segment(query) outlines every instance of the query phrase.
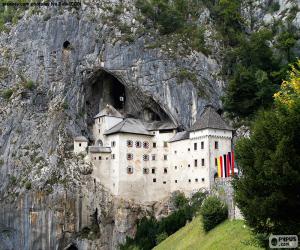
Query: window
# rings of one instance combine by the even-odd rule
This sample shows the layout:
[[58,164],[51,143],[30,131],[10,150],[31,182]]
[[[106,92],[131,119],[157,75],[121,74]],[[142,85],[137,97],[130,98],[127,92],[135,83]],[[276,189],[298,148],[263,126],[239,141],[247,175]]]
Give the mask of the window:
[[201,165],[204,166],[205,164],[205,159],[203,157],[201,160]]
[[132,166],[128,166],[127,169],[127,174],[132,174],[133,172],[133,167]]
[[149,161],[149,155],[145,154],[143,156],[143,160],[145,161]]
[[100,124],[100,117],[98,120]]
[[79,147],[81,147],[81,143],[79,143]]
[[205,180],[205,178],[202,178],[202,182],[206,181]]
[[94,157],[94,161],[95,160],[98,158]]
[[197,143],[194,143],[194,150],[197,150]]
[[131,140],[127,140],[127,147],[132,147],[133,145],[133,141]]
[[177,151],[174,151],[174,154],[177,154]]
[[177,180],[175,180],[175,183],[177,183]]
[[167,168],[164,168],[164,174],[168,173],[167,172]]
[[136,148],[141,148],[141,142],[140,141],[136,141],[135,144]]
[[149,169],[147,168],[143,168],[143,174],[149,174]]
[[164,155],[164,160],[167,160],[167,155]]
[[111,157],[111,159],[115,159],[115,154],[112,154]]
[[155,174],[155,168],[152,168],[152,174]]
[[166,141],[164,141],[164,145],[163,143],[164,147],[168,147],[168,145]]
[[190,167],[190,164],[188,164],[188,167]]
[[100,160],[103,158],[100,156],[97,158]]
[[215,166],[218,166],[218,161],[216,157],[215,160]]
[[194,162],[194,166],[197,167],[197,159],[195,159]]
[[198,182],[198,179],[196,177],[195,182]]
[[163,181],[163,184],[166,184],[166,181]]
[[177,166],[175,166],[175,171],[177,168]]
[[143,142],[143,148],[149,148],[149,142]]
[[215,149],[218,149],[219,148],[218,141],[215,141]]
[[188,151],[190,151],[190,148],[188,148]]
[[155,183],[156,182],[156,178],[153,178],[153,182]]
[[201,141],[201,149],[204,149],[204,141]]
[[189,179],[188,181],[190,184],[191,180],[191,179]]
[[115,147],[116,146],[116,142],[114,141],[111,142],[111,147]]
[[102,132],[100,131],[102,130],[98,129],[99,134]]
[[156,159],[156,155],[154,153],[152,156],[152,161],[155,161]]
[[128,155],[127,153],[127,160],[132,160],[133,158],[133,154],[129,153]]
[[156,148],[156,142],[153,142],[153,148]]

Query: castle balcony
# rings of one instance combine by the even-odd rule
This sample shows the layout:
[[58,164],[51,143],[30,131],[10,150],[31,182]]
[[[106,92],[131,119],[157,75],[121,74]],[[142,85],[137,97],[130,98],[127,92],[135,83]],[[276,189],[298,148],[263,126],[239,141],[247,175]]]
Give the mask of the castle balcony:
[[97,146],[89,146],[88,149],[88,153],[111,153],[111,147]]

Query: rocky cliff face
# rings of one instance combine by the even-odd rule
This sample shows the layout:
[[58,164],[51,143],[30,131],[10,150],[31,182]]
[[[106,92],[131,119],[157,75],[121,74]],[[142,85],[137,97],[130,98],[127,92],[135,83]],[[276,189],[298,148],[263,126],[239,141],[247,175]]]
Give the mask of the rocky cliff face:
[[[149,119],[170,120],[183,127],[189,127],[208,102],[220,107],[220,99],[226,79],[221,76],[220,43],[213,39],[214,29],[208,10],[204,8],[199,20],[206,28],[206,41],[211,46],[212,56],[206,56],[199,52],[187,50],[183,52],[179,45],[174,47],[155,46],[157,34],[149,32],[139,19],[140,14],[132,1],[90,1],[79,8],[63,7],[37,7],[24,11],[23,16],[16,25],[7,24],[8,33],[2,32],[0,38],[0,84],[3,94],[0,100],[0,212],[0,244],[3,249],[62,249],[75,242],[79,249],[115,249],[118,243],[124,241],[126,235],[133,235],[136,219],[150,211],[162,214],[166,212],[163,206],[148,204],[140,205],[127,201],[120,201],[113,197],[91,178],[89,167],[84,165],[81,160],[72,154],[72,137],[82,134],[89,136],[89,124],[96,111],[108,102],[118,106],[119,96],[125,94],[126,101],[124,109],[128,115]],[[260,24],[264,18],[268,19],[262,7],[268,1],[256,1],[255,14]],[[289,7],[289,1],[280,1],[280,12]],[[115,83],[124,89],[115,96],[113,88]],[[245,7],[245,15],[250,21],[252,12]],[[299,24],[299,12],[294,21]],[[99,224],[99,229],[92,227]]]

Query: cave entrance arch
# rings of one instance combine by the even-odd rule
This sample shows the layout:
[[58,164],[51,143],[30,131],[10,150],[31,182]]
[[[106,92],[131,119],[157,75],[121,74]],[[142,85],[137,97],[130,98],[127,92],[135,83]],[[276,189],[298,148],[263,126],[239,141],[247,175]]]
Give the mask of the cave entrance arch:
[[130,87],[112,73],[108,72],[103,69],[99,69],[92,74],[92,76],[85,82],[85,107],[88,118],[88,124],[92,125],[94,116],[98,114],[107,104],[111,105],[126,117],[131,117],[147,121],[171,121],[170,117],[166,113],[153,98],[137,88]]

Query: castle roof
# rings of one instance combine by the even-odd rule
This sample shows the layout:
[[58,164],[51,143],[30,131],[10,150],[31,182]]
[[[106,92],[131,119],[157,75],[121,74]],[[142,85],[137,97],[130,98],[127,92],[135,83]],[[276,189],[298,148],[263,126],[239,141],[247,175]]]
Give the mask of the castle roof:
[[200,117],[193,125],[190,129],[190,131],[200,130],[210,128],[224,130],[232,130],[234,129],[230,126],[226,124],[226,123],[211,105],[205,107],[204,111]]
[[189,139],[189,132],[187,131],[181,131],[183,132],[179,132],[174,135],[169,141],[169,142],[173,142],[182,140]]
[[82,136],[78,136],[74,138],[74,141],[84,142],[88,142],[88,139],[86,137]]
[[94,119],[105,116],[109,116],[114,117],[123,118],[123,116],[111,105],[107,104],[105,108],[99,112],[95,117],[94,115]]
[[148,132],[143,122],[137,119],[130,118],[126,118],[121,122],[117,124],[113,127],[106,131],[105,131],[104,135],[109,135],[117,133],[123,133],[140,134],[153,136],[152,135],[149,131]]
[[170,122],[156,121],[152,121],[154,122],[144,122],[144,124],[147,130],[151,131],[156,130],[164,130],[175,129],[179,126],[176,126],[174,123]]

